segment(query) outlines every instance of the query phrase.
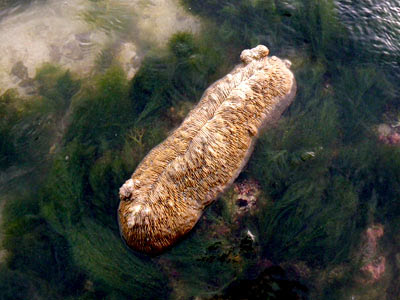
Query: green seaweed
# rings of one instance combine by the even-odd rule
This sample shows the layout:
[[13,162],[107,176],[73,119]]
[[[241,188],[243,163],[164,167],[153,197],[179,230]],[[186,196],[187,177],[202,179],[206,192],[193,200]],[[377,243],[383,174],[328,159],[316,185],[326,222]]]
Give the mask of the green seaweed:
[[6,91],[0,98],[0,112],[2,119],[0,125],[1,143],[0,162],[3,167],[8,167],[17,163],[19,164],[24,163],[31,166],[33,162],[44,161],[49,153],[52,146],[56,144],[59,140],[58,136],[63,132],[65,126],[63,117],[66,113],[72,98],[80,88],[80,82],[72,78],[71,74],[56,67],[51,65],[45,65],[38,70],[34,81],[38,88],[38,95],[28,101],[20,96],[13,90]]
[[14,126],[18,119],[18,110],[15,104],[15,97],[11,91],[0,96],[0,169],[5,168],[11,165],[13,161],[15,161],[17,157],[16,149],[14,143],[12,131],[12,127]]
[[80,226],[74,226],[68,234],[72,249],[72,253],[75,263],[85,269],[93,280],[98,282],[100,291],[109,293],[119,291],[120,297],[128,299],[166,299],[169,293],[169,288],[165,276],[156,264],[149,260],[133,253],[124,245],[119,235],[107,228],[103,227],[99,224],[89,220],[83,220]]
[[[2,245],[8,254],[6,258],[8,269],[3,270],[11,276],[6,280],[8,287],[3,290],[5,299],[13,298],[12,293],[16,295],[21,294],[29,295],[36,294],[49,297],[53,297],[57,294],[62,295],[67,295],[71,294],[71,289],[79,287],[83,276],[74,266],[69,263],[69,248],[65,238],[55,232],[39,214],[39,195],[30,191],[8,202],[3,213],[5,227]],[[25,282],[23,285],[20,281],[21,277]],[[0,272],[2,277],[4,273]]]
[[66,140],[69,141],[75,140],[84,145],[88,145],[96,146],[97,151],[103,152],[110,148],[123,144],[123,133],[133,122],[131,112],[131,104],[127,96],[127,83],[123,71],[119,68],[113,66],[104,74],[95,80],[95,86],[89,86],[84,88],[79,98],[72,103],[72,109],[71,124],[66,135]]
[[77,93],[80,88],[80,82],[73,79],[71,73],[68,71],[64,71],[57,67],[53,65],[49,64],[45,64],[40,68],[36,74],[35,79],[38,86],[38,91],[41,96],[46,98],[50,105],[54,107],[53,110],[59,112],[65,112],[69,106],[71,98]]
[[128,4],[121,1],[103,0],[96,1],[91,1],[91,6],[85,11],[80,15],[82,19],[94,28],[99,28],[109,35],[118,34],[124,36],[128,36],[132,33],[130,33],[134,27],[132,15],[134,16],[135,12],[133,8]]
[[[120,238],[115,214],[118,204],[118,189],[134,167],[140,162],[146,152],[164,137],[164,131],[158,126],[130,129],[133,122],[130,118],[130,103],[127,92],[127,84],[124,73],[118,67],[113,67],[94,80],[94,88],[85,86],[72,103],[68,101],[61,111],[70,110],[70,120],[72,124],[68,127],[62,147],[55,157],[45,182],[33,198],[23,195],[20,201],[10,201],[9,215],[14,217],[13,222],[7,222],[4,246],[11,254],[8,258],[8,267],[17,270],[27,267],[33,271],[32,280],[55,288],[50,291],[57,297],[63,295],[85,297],[111,297],[135,299],[150,298],[162,299],[168,296],[169,290],[165,277],[155,263],[137,256],[125,247]],[[43,92],[43,101],[51,101],[58,98],[58,93],[61,88],[64,95],[71,90],[68,84],[60,85],[60,80],[52,80],[48,78],[55,69],[50,66],[38,75],[38,81],[48,85]],[[66,292],[62,282],[57,283],[56,271],[44,268],[45,264],[50,264],[62,274],[67,272],[71,277],[74,292]],[[65,259],[55,263],[51,261],[53,253],[48,253],[59,243],[59,239],[63,240],[62,253]],[[109,122],[116,125],[113,128],[102,126],[98,122]],[[96,136],[89,133],[93,125],[98,126]],[[37,253],[42,253],[43,261],[32,259]],[[37,292],[41,296],[47,295],[47,291],[39,288]],[[68,73],[62,74],[61,80],[68,83]],[[27,248],[35,237],[39,241]],[[72,270],[61,269],[59,262]],[[111,129],[114,142],[109,142]],[[144,138],[140,132],[149,132]],[[28,203],[35,204],[31,211]],[[46,113],[53,113],[54,109],[49,109]],[[86,260],[81,256],[89,253]],[[98,234],[93,236],[94,227]],[[143,149],[135,152],[135,147]],[[20,233],[30,228],[24,235]],[[62,257],[55,252],[56,258]]]
[[197,39],[190,33],[181,32],[172,36],[168,44],[168,51],[162,55],[151,54],[145,58],[139,71],[132,80],[129,92],[134,111],[138,116],[138,122],[142,122],[146,119],[149,121],[163,114],[169,108],[177,105],[181,102],[198,100],[204,90],[210,82],[210,78],[216,70],[218,62],[221,58],[219,49],[210,49],[206,47],[207,39]]

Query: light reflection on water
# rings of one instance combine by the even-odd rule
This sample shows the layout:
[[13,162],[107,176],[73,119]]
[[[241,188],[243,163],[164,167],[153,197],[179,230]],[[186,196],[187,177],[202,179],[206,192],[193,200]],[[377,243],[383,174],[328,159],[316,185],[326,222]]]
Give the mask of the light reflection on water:
[[349,31],[353,39],[359,42],[361,46],[366,48],[372,54],[387,63],[398,66],[400,55],[400,2],[396,0],[388,0],[384,1],[378,0],[363,0],[359,1],[345,0],[337,0],[336,2],[340,18]]

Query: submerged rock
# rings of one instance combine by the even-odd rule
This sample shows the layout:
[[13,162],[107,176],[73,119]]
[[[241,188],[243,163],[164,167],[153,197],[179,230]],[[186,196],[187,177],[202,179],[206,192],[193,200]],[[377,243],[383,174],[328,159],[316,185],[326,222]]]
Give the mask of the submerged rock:
[[28,68],[24,65],[22,61],[17,61],[13,66],[11,70],[11,74],[17,77],[22,80],[28,79],[29,75],[28,74]]
[[77,40],[73,39],[66,42],[63,46],[61,51],[62,55],[70,59],[75,60],[79,60],[83,59],[84,56],[82,51]]
[[257,181],[253,180],[245,180],[241,182],[236,182],[234,185],[234,191],[236,195],[233,198],[236,204],[235,217],[239,217],[247,213],[252,211],[256,208],[257,204],[258,197],[260,193],[260,187]]
[[24,64],[22,61],[17,61],[13,66],[11,70],[11,75],[15,76],[14,77],[15,82],[17,85],[16,89],[17,87],[18,92],[24,94],[28,95],[32,95],[36,93],[36,88],[34,79],[30,78],[29,76],[28,69]]
[[263,126],[273,123],[291,103],[295,96],[296,88],[294,76],[289,69],[290,63],[273,56],[268,58],[269,50],[261,45],[255,48],[243,51],[241,55],[242,62],[227,75],[209,87],[198,104],[189,114],[180,127],[173,132],[170,137],[150,152],[141,163],[131,177],[120,189],[119,223],[122,236],[131,248],[149,253],[158,253],[172,245],[192,229],[201,216],[206,206],[212,203],[222,191],[226,189],[237,177],[249,158],[260,130]]
[[129,80],[132,79],[137,71],[140,64],[140,59],[138,55],[137,54],[137,49],[135,45],[129,42],[121,44],[117,57],[118,62],[120,63],[123,69],[126,73]]
[[50,60],[55,63],[58,63],[60,60],[62,55],[60,49],[57,45],[52,44],[50,45],[49,46],[49,52]]
[[36,93],[37,89],[36,88],[35,80],[30,78],[26,78],[28,79],[23,80],[19,83],[19,87],[20,87],[23,89],[24,93],[28,95],[32,95]]

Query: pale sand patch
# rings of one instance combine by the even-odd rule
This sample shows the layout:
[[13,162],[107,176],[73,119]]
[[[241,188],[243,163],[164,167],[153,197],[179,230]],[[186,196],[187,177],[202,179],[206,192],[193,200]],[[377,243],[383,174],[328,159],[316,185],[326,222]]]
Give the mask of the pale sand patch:
[[[34,78],[37,68],[46,62],[56,63],[82,76],[86,76],[92,71],[97,55],[106,45],[118,43],[121,36],[112,30],[107,32],[102,25],[116,28],[128,20],[130,36],[124,36],[124,42],[129,42],[139,47],[141,45],[164,46],[171,34],[180,31],[197,31],[200,27],[199,20],[185,12],[179,5],[177,0],[111,0],[95,2],[87,0],[49,0],[44,4],[34,4],[29,8],[17,14],[3,17],[0,21],[0,93],[9,88],[17,88],[22,92],[24,91],[19,86],[23,80],[20,76],[10,75],[13,67],[18,62],[22,62],[27,69],[29,78]],[[91,23],[84,21],[83,14],[89,11],[97,11],[104,16]]]

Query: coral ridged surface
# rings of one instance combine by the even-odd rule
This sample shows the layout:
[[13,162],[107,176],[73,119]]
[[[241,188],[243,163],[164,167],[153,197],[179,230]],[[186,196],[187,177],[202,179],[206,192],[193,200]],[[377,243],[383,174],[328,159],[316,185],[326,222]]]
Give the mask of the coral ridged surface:
[[268,49],[261,45],[252,49],[244,50],[241,55],[242,63],[237,66],[227,75],[213,84],[206,90],[197,106],[192,110],[180,126],[166,140],[156,147],[144,158],[131,177],[120,189],[120,203],[118,215],[121,234],[130,248],[148,253],[158,254],[173,244],[192,229],[202,214],[206,206],[213,202],[219,194],[233,182],[247,162],[260,129],[277,120],[282,113],[292,102],[296,89],[295,80],[288,61],[268,56]]

